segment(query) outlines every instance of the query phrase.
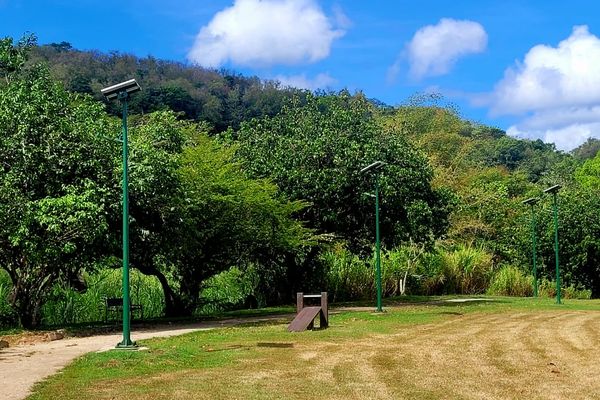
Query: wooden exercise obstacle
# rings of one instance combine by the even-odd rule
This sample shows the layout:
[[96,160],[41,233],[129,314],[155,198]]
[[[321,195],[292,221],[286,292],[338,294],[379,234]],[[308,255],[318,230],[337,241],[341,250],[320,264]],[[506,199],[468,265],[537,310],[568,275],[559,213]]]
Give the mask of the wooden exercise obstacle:
[[[305,294],[300,291],[297,295],[297,315],[288,327],[288,331],[293,332],[298,332],[310,329],[310,330],[314,329],[314,321],[318,314],[319,318],[319,328],[324,329],[328,327],[328,307],[327,292],[321,292],[321,294]],[[311,299],[320,299],[320,306],[307,306],[307,303],[311,302]]]

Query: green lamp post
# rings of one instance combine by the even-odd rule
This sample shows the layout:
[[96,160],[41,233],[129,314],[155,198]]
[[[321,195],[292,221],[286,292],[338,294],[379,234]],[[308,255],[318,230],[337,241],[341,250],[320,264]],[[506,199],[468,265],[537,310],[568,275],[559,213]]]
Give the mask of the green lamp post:
[[376,247],[376,260],[375,264],[376,270],[377,303],[377,311],[382,313],[382,289],[381,274],[380,251],[380,241],[379,218],[379,173],[381,169],[385,164],[383,161],[377,161],[360,170],[361,174],[372,172],[375,176],[375,203]]
[[127,102],[130,94],[141,90],[141,88],[134,78],[127,81],[100,90],[107,100],[113,100],[118,99],[122,105],[122,154],[123,176],[122,180],[123,202],[123,226],[122,239],[123,255],[122,259],[123,263],[122,279],[123,315],[123,337],[121,342],[117,344],[116,348],[127,349],[133,349],[137,347],[130,337],[130,323],[131,317],[129,281],[129,225],[128,178],[128,151],[127,118],[128,113]]
[[534,297],[538,297],[538,283],[537,274],[536,251],[536,224],[535,211],[534,206],[539,202],[539,198],[530,198],[523,201],[522,203],[526,205],[530,205],[531,209],[531,219],[532,241],[532,259],[533,265],[534,287]]
[[544,192],[553,195],[553,208],[554,224],[555,254],[556,276],[556,303],[561,305],[561,286],[560,279],[559,256],[558,227],[558,213],[557,192],[561,189],[562,185],[555,185],[551,187],[544,190]]

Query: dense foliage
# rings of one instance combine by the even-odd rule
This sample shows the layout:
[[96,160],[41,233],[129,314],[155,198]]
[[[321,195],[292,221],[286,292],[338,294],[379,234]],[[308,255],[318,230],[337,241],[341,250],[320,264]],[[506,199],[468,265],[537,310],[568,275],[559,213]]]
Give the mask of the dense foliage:
[[[374,201],[369,193],[374,193],[374,179],[379,179],[381,205],[381,228],[383,241],[391,246],[410,239],[418,242],[431,241],[445,234],[451,197],[447,191],[430,187],[433,173],[424,155],[407,142],[402,132],[385,129],[376,122],[377,109],[361,95],[351,96],[346,91],[335,95],[307,96],[306,105],[294,100],[276,116],[244,123],[234,139],[241,145],[238,153],[248,171],[255,176],[272,179],[289,198],[311,202],[301,216],[314,228],[348,241],[360,249],[372,240],[374,209]],[[380,173],[361,174],[359,170],[375,161],[382,161],[387,164]]]
[[275,115],[281,108],[285,99],[295,95],[302,95],[302,91],[291,88],[282,88],[277,81],[265,81],[255,77],[245,77],[229,71],[218,71],[157,59],[153,57],[139,58],[132,55],[115,52],[105,54],[94,51],[81,51],[74,49],[69,43],[64,42],[35,47],[31,59],[32,64],[43,61],[49,64],[53,76],[64,83],[68,90],[93,95],[97,100],[105,102],[110,113],[119,115],[118,103],[110,103],[103,99],[100,93],[101,88],[135,77],[144,90],[131,99],[130,109],[134,113],[145,113],[169,109],[183,114],[183,118],[207,121],[216,133],[230,126],[236,128],[244,121],[255,117]]
[[[373,297],[374,186],[378,178],[380,198],[384,295],[478,293],[525,295],[532,294],[530,209],[520,202],[529,197],[541,197],[536,207],[540,293],[552,296],[555,266],[551,198],[543,193],[544,188],[559,183],[560,263],[566,296],[600,297],[600,160],[598,140],[591,139],[570,154],[557,151],[552,144],[509,137],[502,130],[467,121],[438,96],[418,96],[397,107],[384,106],[358,93],[314,93],[282,88],[276,83],[154,59],[76,50],[66,43],[35,47],[35,37],[29,35],[16,43],[10,37],[0,40],[0,254],[0,325],[81,322],[100,318],[96,303],[104,296],[116,296],[119,291],[115,270],[121,263],[121,171],[118,102],[108,103],[99,97],[100,88],[135,76],[145,89],[132,98],[130,125],[130,218],[131,266],[142,274],[149,290],[144,303],[153,314],[184,315],[236,306],[251,306],[291,302],[296,291],[329,290],[335,300]],[[387,164],[378,174],[360,174],[361,169],[376,160]]]

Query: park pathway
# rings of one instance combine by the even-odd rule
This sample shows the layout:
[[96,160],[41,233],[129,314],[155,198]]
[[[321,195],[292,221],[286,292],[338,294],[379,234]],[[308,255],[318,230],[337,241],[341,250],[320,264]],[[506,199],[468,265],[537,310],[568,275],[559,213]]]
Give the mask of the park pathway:
[[[83,337],[73,337],[47,342],[16,345],[0,350],[0,400],[16,400],[25,399],[31,392],[33,385],[58,372],[75,359],[87,353],[113,349],[122,338],[121,332],[111,334]],[[203,322],[179,326],[171,325],[156,327],[151,329],[133,330],[131,336],[135,340],[141,340],[158,337],[175,336],[197,331],[233,326],[245,323],[249,323],[283,319],[287,320],[291,319],[292,315],[273,315],[275,316],[254,317]]]

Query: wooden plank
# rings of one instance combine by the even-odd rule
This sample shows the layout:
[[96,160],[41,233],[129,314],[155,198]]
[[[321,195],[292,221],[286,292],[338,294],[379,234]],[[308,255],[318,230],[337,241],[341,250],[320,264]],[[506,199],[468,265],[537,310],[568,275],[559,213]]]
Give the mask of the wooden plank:
[[321,307],[306,307],[302,309],[288,327],[288,331],[293,332],[298,332],[306,330],[313,322],[317,315],[319,315],[321,311]]

